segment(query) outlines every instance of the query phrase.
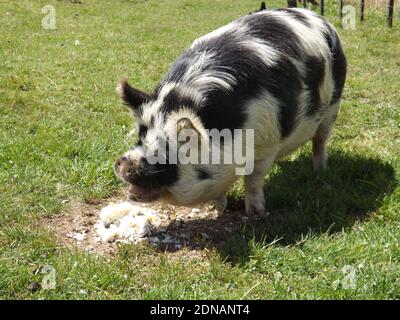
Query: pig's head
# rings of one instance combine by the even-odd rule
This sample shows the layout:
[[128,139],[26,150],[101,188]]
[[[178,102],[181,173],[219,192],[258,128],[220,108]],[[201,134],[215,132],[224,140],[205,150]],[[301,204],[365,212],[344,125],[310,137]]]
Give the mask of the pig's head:
[[[128,199],[141,202],[160,201],[174,204],[189,205],[214,199],[223,194],[232,182],[231,175],[225,166],[187,163],[180,163],[177,151],[182,142],[177,141],[177,137],[182,130],[187,129],[190,142],[198,144],[209,139],[199,118],[191,111],[195,105],[201,103],[200,96],[181,88],[170,85],[164,85],[156,94],[150,95],[133,88],[123,78],[118,85],[117,90],[123,101],[133,112],[138,129],[138,138],[135,145],[116,161],[115,166],[116,175],[129,184]],[[196,135],[192,141],[190,135]]]

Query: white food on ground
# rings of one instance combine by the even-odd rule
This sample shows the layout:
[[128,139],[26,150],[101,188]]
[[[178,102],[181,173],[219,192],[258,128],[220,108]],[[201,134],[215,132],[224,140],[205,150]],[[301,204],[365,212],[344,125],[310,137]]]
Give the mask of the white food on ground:
[[97,233],[101,241],[106,242],[120,241],[121,242],[131,242],[133,243],[138,242],[150,234],[157,220],[156,212],[149,209],[127,202],[120,202],[122,203],[111,204],[101,209],[99,222],[95,225]]
[[77,241],[82,241],[86,239],[86,235],[85,233],[81,233],[76,232],[72,233],[68,233],[67,236],[76,240]]

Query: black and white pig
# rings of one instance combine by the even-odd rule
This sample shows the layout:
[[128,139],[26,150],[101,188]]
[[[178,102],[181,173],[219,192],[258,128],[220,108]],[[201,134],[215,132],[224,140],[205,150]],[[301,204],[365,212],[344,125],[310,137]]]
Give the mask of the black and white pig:
[[313,165],[315,169],[325,168],[327,164],[326,143],[336,118],[346,75],[346,61],[338,35],[333,26],[323,18],[306,9],[280,9],[257,12],[238,19],[198,39],[178,58],[164,77],[150,95],[128,85],[126,80],[119,81],[118,91],[123,100],[132,110],[138,126],[138,139],[136,145],[117,160],[115,166],[116,174],[130,185],[127,198],[145,202],[159,200],[169,203],[190,206],[201,202],[214,201],[219,211],[224,211],[226,204],[226,193],[238,177],[235,173],[235,164],[202,164],[162,163],[150,164],[144,156],[149,149],[157,149],[159,142],[172,140],[172,132],[184,128],[194,129],[202,140],[207,139],[207,129],[254,129],[254,169],[252,173],[244,176],[246,214],[263,214],[265,210],[265,201],[263,189],[263,179],[268,169],[274,161],[287,155],[311,140],[313,147]]

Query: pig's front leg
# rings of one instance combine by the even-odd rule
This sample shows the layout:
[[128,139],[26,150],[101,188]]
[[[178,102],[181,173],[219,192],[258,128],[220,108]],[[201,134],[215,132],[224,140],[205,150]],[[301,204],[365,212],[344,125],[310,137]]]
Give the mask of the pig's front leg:
[[264,179],[266,172],[269,168],[275,159],[275,155],[269,157],[265,160],[255,161],[254,165],[254,169],[253,173],[244,177],[245,199],[245,203],[246,215],[251,216],[256,214],[257,215],[262,216],[266,214],[265,205],[265,199],[263,187],[264,187]]
[[225,194],[224,194],[220,196],[213,201],[214,209],[217,210],[218,216],[221,216],[224,212],[226,210],[227,204],[227,198]]

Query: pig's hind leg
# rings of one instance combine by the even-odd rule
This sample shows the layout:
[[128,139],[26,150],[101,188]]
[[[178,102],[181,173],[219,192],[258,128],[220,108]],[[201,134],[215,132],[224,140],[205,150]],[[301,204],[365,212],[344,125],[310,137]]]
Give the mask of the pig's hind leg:
[[312,159],[313,161],[313,166],[314,170],[326,169],[327,165],[327,160],[328,158],[326,150],[326,145],[331,132],[333,126],[336,120],[338,112],[339,103],[331,105],[324,116],[324,117],[319,126],[312,139],[313,153]]
[[254,162],[254,169],[253,173],[244,177],[245,199],[245,203],[246,215],[251,216],[256,214],[261,216],[266,214],[265,206],[264,185],[264,178],[267,171],[270,167],[275,159],[276,153],[272,154],[265,159]]
[[217,210],[218,216],[220,216],[225,212],[227,205],[227,198],[225,194],[222,195],[214,200],[213,203],[213,207],[214,205],[215,210]]

